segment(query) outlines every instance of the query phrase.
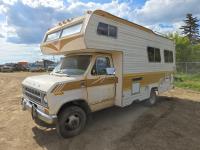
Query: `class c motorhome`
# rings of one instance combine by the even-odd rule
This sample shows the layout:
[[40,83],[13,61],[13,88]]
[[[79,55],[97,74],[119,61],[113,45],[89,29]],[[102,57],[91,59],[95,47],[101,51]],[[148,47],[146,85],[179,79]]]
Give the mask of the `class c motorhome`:
[[149,29],[123,19],[101,10],[94,11],[88,11],[84,16],[76,18],[65,20],[47,31],[41,44],[41,49],[44,54],[55,55],[62,55],[64,56],[58,65],[50,74],[30,77],[26,78],[22,83],[23,93],[22,103],[23,109],[27,109],[31,111],[33,119],[41,121],[50,124],[55,124],[59,134],[64,137],[70,137],[79,134],[86,124],[88,113],[96,111],[113,106],[124,107],[130,105],[134,101],[141,101],[146,100],[146,104],[153,105],[156,101],[156,95],[173,88],[173,73],[175,70],[175,45],[173,41],[155,33]]

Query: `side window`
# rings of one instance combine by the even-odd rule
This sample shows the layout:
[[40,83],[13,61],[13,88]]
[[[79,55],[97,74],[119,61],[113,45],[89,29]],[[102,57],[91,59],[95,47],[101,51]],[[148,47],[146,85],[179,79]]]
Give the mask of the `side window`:
[[168,58],[169,52],[168,50],[164,50],[164,61],[167,62],[168,62]]
[[102,35],[110,37],[117,38],[117,27],[115,26],[100,22],[99,23],[97,29],[97,33],[100,35]]
[[170,51],[170,56],[169,60],[172,64],[173,62],[173,53],[174,52]]
[[100,35],[104,35],[108,36],[108,24],[107,24],[100,22],[98,25],[97,29],[97,33]]
[[117,38],[117,27],[115,26],[109,25],[109,36],[112,37]]
[[156,48],[155,49],[155,62],[161,62],[160,49]]
[[149,63],[150,62],[154,62],[154,48],[150,47],[147,48],[148,54]]
[[100,56],[102,57],[97,57],[93,68],[92,71],[92,75],[106,75],[106,68],[110,68],[111,64],[110,66],[110,59],[108,57]]
[[164,59],[166,63],[173,63],[173,52],[168,50],[164,50]]
[[148,58],[149,62],[161,62],[160,50],[161,49],[150,47],[147,48]]

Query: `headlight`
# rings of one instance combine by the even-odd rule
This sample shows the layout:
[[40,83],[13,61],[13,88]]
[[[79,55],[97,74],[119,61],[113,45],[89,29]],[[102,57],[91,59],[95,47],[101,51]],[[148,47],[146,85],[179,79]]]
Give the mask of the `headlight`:
[[47,95],[45,95],[43,99],[45,106],[49,106],[48,105]]

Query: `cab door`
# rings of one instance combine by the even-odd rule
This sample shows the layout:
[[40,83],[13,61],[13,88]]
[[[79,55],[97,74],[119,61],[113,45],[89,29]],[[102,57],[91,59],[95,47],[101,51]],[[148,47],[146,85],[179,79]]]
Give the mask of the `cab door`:
[[95,57],[94,63],[90,73],[89,74],[87,80],[87,81],[88,101],[90,105],[98,104],[99,103],[108,101],[111,102],[110,105],[113,101],[114,103],[116,87],[117,77],[116,79],[115,75],[108,75],[106,69],[114,67],[113,64],[111,57],[112,56],[103,55],[99,55]]

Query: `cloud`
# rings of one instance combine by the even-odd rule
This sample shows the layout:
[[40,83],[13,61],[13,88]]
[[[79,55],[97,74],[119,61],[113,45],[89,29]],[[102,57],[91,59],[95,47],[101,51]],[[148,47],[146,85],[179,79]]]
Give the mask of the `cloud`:
[[186,13],[191,13],[195,16],[200,16],[200,9],[199,0],[148,0],[144,5],[144,6],[139,9],[137,9],[135,10],[135,14],[134,16],[136,21],[148,25],[152,25],[158,23],[175,23],[185,18]]
[[42,39],[44,34],[50,26],[51,27],[58,22],[65,19],[81,15],[87,10],[91,10],[98,9],[108,10],[109,12],[121,17],[126,17],[130,8],[129,7],[128,2],[111,1],[111,2],[100,4],[102,3],[98,3],[90,2],[85,3],[78,0],[68,0],[64,5],[64,2],[59,0],[49,0],[45,1],[41,0],[24,0],[20,1],[6,1],[8,2],[3,4],[6,9],[6,12],[8,27],[15,29],[15,34],[17,35],[7,37],[7,41],[10,42],[20,44],[25,44],[40,43]]
[[101,4],[101,3],[90,2],[84,3],[78,0],[72,0],[63,2],[59,0],[55,1],[31,0],[24,0],[20,1],[16,0],[9,1],[5,0],[0,2],[5,11],[3,11],[4,15],[4,22],[0,22],[0,29],[3,34],[4,38],[0,38],[1,47],[0,48],[0,58],[1,56],[0,62],[14,62],[22,60],[27,60],[32,61],[48,57],[41,54],[41,52],[39,48],[39,44],[48,28],[53,26],[58,23],[58,22],[67,18],[75,17],[83,14],[86,10],[103,9],[109,11],[109,12],[124,18],[127,16],[129,8],[128,2],[113,1]]
[[0,14],[2,14],[6,12],[6,7],[2,4],[0,2]]
[[200,17],[200,9],[199,0],[141,0],[143,1],[142,5],[134,5],[137,0],[128,0],[124,1],[120,0],[114,0],[107,2],[103,1],[93,2],[84,0],[84,3],[80,0],[0,0],[0,44],[1,42],[0,53],[1,61],[11,60],[15,58],[19,61],[22,57],[25,58],[31,58],[31,60],[35,60],[42,57],[41,53],[39,49],[39,44],[42,40],[44,35],[48,28],[52,27],[60,21],[65,19],[82,15],[87,10],[101,9],[109,12],[115,15],[129,20],[150,28],[155,31],[165,33],[177,31],[181,32],[179,28],[183,23],[186,13],[191,13],[195,16]]
[[0,33],[0,38],[5,38],[5,36],[4,35]]
[[13,36],[7,38],[8,42],[18,43],[19,44],[24,43],[28,44],[33,43],[38,43],[41,41],[46,30],[56,22],[65,18],[67,15],[66,16],[61,12],[57,12],[57,10],[52,8],[53,7],[47,7],[41,6],[34,8],[21,2],[16,2],[16,3],[8,8],[7,12],[7,16],[8,26],[15,28],[16,34],[18,36],[12,37]]
[[[48,28],[54,26],[58,22],[65,19],[77,16],[82,15],[84,11],[89,10],[100,9],[105,10],[120,17],[130,20],[142,25],[149,27],[154,30],[159,30],[159,32],[162,32],[178,30],[177,24],[184,18],[186,13],[190,12],[197,16],[200,16],[200,9],[199,0],[176,0],[178,1],[170,0],[149,0],[145,2],[143,6],[136,8],[133,6],[131,1],[122,1],[114,0],[110,2],[105,3],[95,2],[83,2],[79,0],[69,0],[67,1],[57,0],[8,0],[3,0],[0,4],[0,8],[3,8],[1,13],[5,14],[7,18],[8,28],[12,30],[12,34],[8,34],[6,41],[19,44],[30,44],[39,43],[42,41],[44,33],[46,32]],[[165,27],[161,25],[171,24],[171,26]],[[6,31],[9,32],[9,30]]]
[[59,8],[63,8],[64,5],[63,4],[64,2],[60,0],[22,0],[22,3],[29,6],[34,8],[43,6],[44,7],[49,7],[58,9]]
[[[14,63],[20,61],[24,61],[33,62],[37,60],[48,59],[52,59],[52,56],[47,55],[43,55],[40,50],[38,44],[28,44],[30,45],[24,44],[19,44],[9,43],[4,40],[0,38],[1,47],[0,50],[0,64],[5,63],[12,62]],[[54,58],[57,60],[59,60],[59,56],[58,56]]]

